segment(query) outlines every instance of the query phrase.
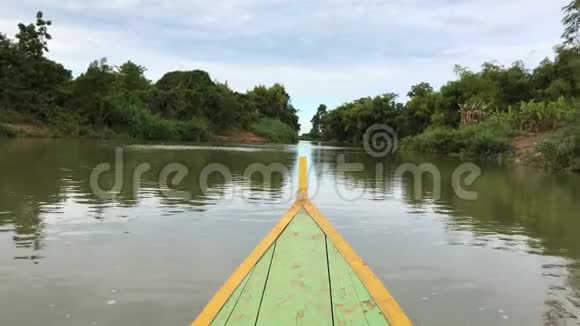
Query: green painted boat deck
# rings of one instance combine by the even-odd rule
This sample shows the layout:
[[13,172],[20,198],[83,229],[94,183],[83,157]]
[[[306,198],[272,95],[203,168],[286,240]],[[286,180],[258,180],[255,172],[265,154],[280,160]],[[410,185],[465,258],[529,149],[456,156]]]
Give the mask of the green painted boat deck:
[[300,210],[285,229],[238,286],[213,320],[211,325],[367,325],[390,325],[359,278],[330,240],[306,211]]

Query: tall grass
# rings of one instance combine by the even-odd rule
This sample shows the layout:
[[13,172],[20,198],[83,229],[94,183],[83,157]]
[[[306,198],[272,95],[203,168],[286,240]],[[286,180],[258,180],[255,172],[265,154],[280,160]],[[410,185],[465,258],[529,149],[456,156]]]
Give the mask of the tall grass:
[[277,119],[267,118],[262,118],[257,122],[251,125],[250,129],[259,136],[263,137],[273,142],[280,143],[297,143],[299,139],[298,133],[293,128]]

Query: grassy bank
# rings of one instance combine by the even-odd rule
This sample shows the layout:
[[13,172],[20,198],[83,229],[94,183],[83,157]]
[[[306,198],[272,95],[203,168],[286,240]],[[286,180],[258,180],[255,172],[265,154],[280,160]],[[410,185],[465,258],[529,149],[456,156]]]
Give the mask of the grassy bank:
[[522,103],[516,107],[510,107],[507,111],[486,113],[484,120],[471,125],[462,125],[457,128],[437,127],[429,127],[421,134],[404,139],[402,143],[403,149],[425,152],[443,153],[461,153],[478,156],[487,156],[508,151],[513,152],[518,161],[552,171],[580,170],[580,111],[576,102],[560,99],[552,102],[538,103],[533,101],[526,103]]
[[289,126],[276,119],[266,118],[261,118],[258,122],[251,125],[250,130],[259,136],[263,137],[268,140],[272,142],[279,143],[297,143],[299,139],[297,132]]
[[512,129],[507,123],[498,121],[487,121],[487,122],[475,125],[460,127],[456,129],[440,127],[431,127],[421,134],[416,136],[405,139],[402,144],[403,148],[416,151],[439,153],[463,153],[480,156],[503,152],[510,149],[511,139],[514,133]]

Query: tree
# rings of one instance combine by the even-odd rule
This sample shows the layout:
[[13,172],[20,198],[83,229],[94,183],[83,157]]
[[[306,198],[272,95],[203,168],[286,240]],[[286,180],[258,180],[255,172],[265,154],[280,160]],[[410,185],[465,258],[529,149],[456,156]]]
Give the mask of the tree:
[[241,112],[241,106],[234,93],[226,84],[217,84],[216,86],[208,89],[209,93],[204,98],[204,113],[211,123],[219,130],[228,129],[238,125]]
[[402,137],[403,136],[414,135],[419,133],[425,129],[431,122],[431,117],[439,107],[440,103],[440,94],[435,92],[430,84],[426,83],[421,83],[411,87],[411,89],[407,94],[410,99],[407,103],[403,112],[397,122]]
[[298,122],[297,110],[293,106],[289,95],[286,91],[283,85],[277,83],[270,87],[262,86],[256,86],[255,88],[248,92],[248,96],[251,101],[260,115],[267,117],[278,119],[284,123],[290,125],[295,130],[300,130],[300,125]]
[[318,108],[316,113],[311,120],[312,126],[312,128],[310,132],[310,136],[316,138],[320,137],[322,132],[323,122],[325,117],[327,113],[327,106],[323,104],[320,104]]
[[57,110],[57,107],[63,104],[68,93],[67,87],[72,74],[61,65],[44,57],[44,53],[48,50],[48,42],[51,38],[48,29],[52,22],[43,19],[43,13],[38,11],[35,23],[26,25],[22,23],[18,25],[19,31],[16,36],[16,42],[0,33],[0,107],[32,115],[39,120],[48,121]]
[[73,94],[73,98],[70,104],[72,109],[83,117],[90,123],[101,127],[105,126],[109,112],[107,104],[107,98],[112,95],[114,89],[116,77],[113,67],[109,65],[106,58],[93,61],[88,67],[86,72],[80,75],[74,82]]
[[128,60],[127,62],[118,67],[115,73],[116,75],[116,85],[120,90],[132,92],[141,91],[146,91],[151,87],[151,82],[146,78],[144,74],[147,69]]
[[561,79],[569,83],[571,91],[571,96],[580,96],[580,48],[557,47],[556,50],[557,55],[555,61],[556,79]]
[[385,124],[397,129],[397,118],[400,114],[402,110],[402,106],[396,102],[397,94],[388,93],[378,96],[361,98],[352,102],[343,104],[334,110],[328,112],[323,119],[323,138],[349,142],[360,142],[368,128],[375,124]]
[[523,61],[517,61],[507,68],[500,66],[496,73],[492,75],[486,75],[485,68],[482,72],[482,78],[488,78],[495,82],[499,90],[496,105],[502,108],[507,108],[508,106],[517,104],[523,101],[528,101],[532,99],[531,82],[531,75],[525,67]]
[[166,73],[156,82],[152,99],[151,108],[153,112],[158,114],[167,119],[171,119],[190,120],[194,117],[200,117],[209,112],[213,108],[205,106],[217,102],[213,98],[215,91],[216,85],[211,79],[207,72],[200,70],[194,70],[192,71],[175,71]]
[[42,57],[43,53],[48,51],[48,40],[52,40],[52,36],[48,32],[48,27],[53,23],[49,20],[43,20],[43,14],[40,10],[36,15],[36,20],[35,24],[30,24],[26,25],[22,23],[18,24],[19,31],[16,35],[18,42],[18,48],[20,52],[26,55],[37,57]]
[[564,44],[571,47],[578,47],[580,44],[580,0],[572,0],[568,5],[562,8],[565,15],[562,21],[565,29],[561,37],[564,39]]
[[[18,24],[18,32],[13,40],[0,32],[0,110],[13,112],[14,120],[29,119],[44,122],[53,127],[56,135],[102,135],[111,131],[140,138],[178,140],[206,139],[211,127],[215,132],[224,129],[250,129],[256,123],[267,118],[288,126],[295,133],[299,128],[297,111],[293,106],[289,95],[280,83],[269,87],[257,87],[251,91],[241,94],[230,89],[227,84],[213,81],[207,72],[199,70],[169,72],[153,85],[145,76],[146,68],[130,61],[116,67],[108,63],[106,59],[92,62],[84,73],[73,80],[71,73],[61,65],[44,57],[49,50],[48,44],[52,37],[48,30],[52,22],[44,18],[43,12],[38,12],[32,24]],[[275,133],[285,133],[284,128],[272,128]]]
[[415,85],[413,85],[407,95],[411,98],[416,97],[423,97],[429,95],[433,93],[433,87],[428,83],[422,82],[422,83]]

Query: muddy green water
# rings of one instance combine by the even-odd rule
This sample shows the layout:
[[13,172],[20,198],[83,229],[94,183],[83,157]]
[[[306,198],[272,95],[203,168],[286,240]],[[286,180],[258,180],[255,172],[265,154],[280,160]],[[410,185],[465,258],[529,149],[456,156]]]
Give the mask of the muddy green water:
[[[89,141],[16,139],[0,141],[0,325],[186,325],[192,320],[215,291],[274,224],[294,200],[297,156],[309,156],[312,199],[385,283],[416,325],[579,325],[580,308],[580,176],[555,176],[494,160],[475,162],[483,172],[473,185],[463,187],[478,194],[478,200],[461,200],[453,189],[452,173],[463,162],[458,158],[438,158],[416,155],[391,155],[381,159],[370,158],[362,149],[329,147],[304,142],[298,145],[253,147],[121,144]],[[101,163],[114,163],[116,147],[122,148],[121,190],[110,195],[95,193],[91,186],[91,171]],[[441,190],[438,195],[436,182],[425,176],[421,186],[408,174],[399,177],[394,171],[404,163],[434,163],[441,175]],[[248,174],[248,168],[259,168],[255,163],[288,171],[287,175],[276,174],[271,178]],[[114,173],[106,172],[97,181],[106,191],[115,183]],[[184,165],[186,177],[176,184],[179,175],[166,166],[172,163]],[[340,164],[341,159],[349,163],[360,163],[366,171],[354,172]],[[145,166],[151,168],[135,183],[134,172]],[[208,168],[223,172],[206,174]]]

